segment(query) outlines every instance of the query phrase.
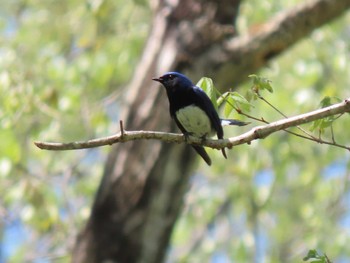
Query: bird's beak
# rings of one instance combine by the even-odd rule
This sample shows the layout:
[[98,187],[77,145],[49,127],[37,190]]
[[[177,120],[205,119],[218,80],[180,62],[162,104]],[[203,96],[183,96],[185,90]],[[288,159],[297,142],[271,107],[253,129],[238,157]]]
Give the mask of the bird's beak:
[[152,78],[152,80],[159,82],[163,83],[161,82],[163,81],[162,77],[158,77],[160,78]]

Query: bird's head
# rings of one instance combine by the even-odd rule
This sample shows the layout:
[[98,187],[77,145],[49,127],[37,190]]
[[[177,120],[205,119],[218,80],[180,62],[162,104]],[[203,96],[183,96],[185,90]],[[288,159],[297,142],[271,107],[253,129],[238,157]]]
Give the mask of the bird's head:
[[168,89],[172,89],[176,87],[192,87],[193,85],[190,79],[189,79],[184,75],[180,73],[176,72],[169,72],[165,74],[158,78],[153,78],[152,80],[159,82],[168,90]]

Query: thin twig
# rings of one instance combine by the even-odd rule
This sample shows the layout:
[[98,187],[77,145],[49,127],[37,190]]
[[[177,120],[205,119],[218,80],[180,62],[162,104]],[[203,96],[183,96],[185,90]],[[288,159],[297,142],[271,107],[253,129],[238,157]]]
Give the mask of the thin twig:
[[[312,141],[322,144],[332,145],[335,146],[349,150],[350,149],[346,146],[341,145],[337,144],[333,139],[333,142],[326,141],[321,138],[317,138],[313,136],[311,137],[307,136],[285,129],[282,130],[284,131],[295,136]],[[248,118],[253,119],[257,121],[262,122],[266,124],[271,124],[263,118],[260,118],[260,119],[245,113],[238,109],[235,109],[238,113]],[[341,113],[337,118],[342,115]]]
[[332,141],[335,145],[336,144],[333,130],[333,125],[331,125],[330,129],[331,127],[331,135]]
[[119,122],[120,126],[120,130],[121,136],[122,138],[124,136],[124,132],[125,132],[123,125],[123,121],[121,119]]
[[[256,92],[257,96],[271,107],[281,115],[286,118],[288,118],[288,116],[287,116],[273,105],[263,97],[261,96],[259,92]],[[296,126],[297,128],[309,136],[313,139],[316,139],[316,137],[315,137],[307,131],[301,127],[300,126]]]

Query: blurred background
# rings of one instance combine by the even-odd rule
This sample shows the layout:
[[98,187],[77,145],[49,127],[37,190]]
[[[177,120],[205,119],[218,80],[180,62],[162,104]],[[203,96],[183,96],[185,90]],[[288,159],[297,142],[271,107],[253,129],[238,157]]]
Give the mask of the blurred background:
[[[75,151],[55,152],[38,150],[32,143],[38,140],[64,142],[89,139],[110,135],[118,131],[121,97],[140,57],[150,29],[151,11],[147,1],[65,0],[58,1],[17,0],[0,2],[0,262],[70,262],[72,249],[76,236],[89,216],[91,204],[100,181],[109,147]],[[263,140],[236,147],[230,151],[228,160],[223,159],[219,151],[208,150],[214,165],[208,168],[201,160],[190,180],[191,186],[184,198],[184,209],[173,231],[166,262],[300,262],[311,248],[327,254],[333,262],[350,262],[350,156],[347,150],[302,139],[281,131]],[[350,13],[322,27],[278,57],[258,73],[272,81],[274,94],[263,93],[264,97],[285,114],[291,116],[317,109],[325,96],[343,99],[349,97],[350,75],[349,59],[350,43]],[[304,1],[252,0],[242,2],[237,22],[237,30],[242,34],[252,29],[259,30],[259,25],[278,13]],[[350,119],[346,116],[333,123],[334,138],[339,144],[350,145]],[[283,118],[261,101],[255,101],[251,115],[271,121]],[[235,136],[261,123],[252,122],[250,126],[243,129],[225,128],[226,137]],[[247,83],[229,86],[244,95],[252,85],[247,78]],[[332,135],[327,129],[322,136],[329,139]],[[302,126],[308,131],[312,123]],[[236,114],[235,118],[246,119]]]

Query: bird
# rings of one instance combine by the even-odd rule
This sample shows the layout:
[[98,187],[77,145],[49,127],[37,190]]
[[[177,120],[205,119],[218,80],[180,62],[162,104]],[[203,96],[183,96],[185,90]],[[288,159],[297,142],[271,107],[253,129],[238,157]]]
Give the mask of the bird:
[[[189,135],[201,138],[204,140],[208,137],[214,136],[216,134],[218,139],[223,139],[224,136],[223,125],[234,125],[243,126],[249,124],[238,120],[224,119],[220,119],[218,114],[212,102],[205,92],[199,87],[193,84],[191,80],[186,76],[178,72],[168,72],[160,77],[151,79],[160,83],[165,87],[169,101],[170,111],[170,115],[187,139]],[[209,166],[213,163],[203,146],[191,145]],[[222,148],[222,154],[227,159],[226,153],[224,148]]]

